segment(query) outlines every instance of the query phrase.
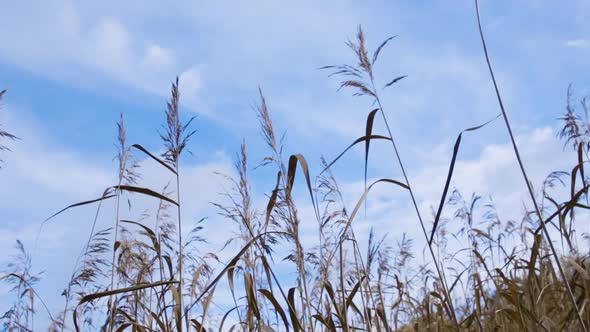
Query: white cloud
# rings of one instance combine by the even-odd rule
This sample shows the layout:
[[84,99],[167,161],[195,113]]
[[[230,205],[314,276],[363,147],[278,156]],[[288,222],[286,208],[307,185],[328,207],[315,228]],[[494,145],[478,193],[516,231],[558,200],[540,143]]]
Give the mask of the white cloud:
[[[8,143],[13,150],[5,155],[6,164],[0,172],[1,181],[6,188],[15,188],[10,192],[0,190],[0,196],[12,195],[11,204],[3,205],[6,207],[27,209],[26,205],[33,203],[37,200],[43,201],[41,192],[53,194],[49,196],[54,203],[57,195],[67,200],[75,197],[92,195],[102,191],[105,185],[112,182],[112,177],[106,168],[109,164],[109,159],[104,163],[69,147],[60,146],[38,121],[27,111],[23,109],[16,110],[11,104],[6,107],[12,111],[3,118],[3,123],[22,139]],[[24,199],[27,195],[31,195],[32,199]],[[18,195],[23,195],[20,199]]]
[[179,79],[179,87],[182,94],[182,99],[187,101],[186,102],[190,105],[194,106],[198,99],[198,94],[201,87],[201,75],[199,70],[195,67],[191,67],[185,71],[180,74]]
[[131,42],[129,34],[126,29],[122,24],[111,18],[104,18],[93,27],[89,34],[88,48],[87,57],[90,64],[98,66],[105,70],[115,73],[128,70],[128,67],[132,59]]
[[574,40],[568,40],[565,44],[565,46],[575,48],[589,48],[590,46],[590,41],[585,39],[576,39]]
[[[0,11],[0,59],[4,61],[33,72],[60,81],[64,81],[78,85],[91,85],[105,78],[133,88],[164,96],[168,95],[168,82],[189,66],[181,64],[173,50],[130,30],[125,22],[113,16],[84,12],[72,2],[49,2],[42,4],[37,12],[44,12],[37,17],[32,17],[28,6],[15,4],[9,10]],[[18,38],[14,37],[14,31],[19,31]],[[22,21],[21,17],[29,17]]]
[[168,69],[172,67],[176,64],[176,58],[173,50],[162,47],[156,44],[150,44],[147,48],[146,53],[142,62],[143,67],[147,70],[153,70],[162,71]]

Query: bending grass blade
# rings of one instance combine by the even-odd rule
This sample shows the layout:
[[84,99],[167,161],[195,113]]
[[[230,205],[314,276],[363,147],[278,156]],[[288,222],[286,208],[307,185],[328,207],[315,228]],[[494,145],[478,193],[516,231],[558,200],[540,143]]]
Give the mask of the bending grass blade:
[[120,185],[118,186],[111,187],[114,189],[126,191],[139,193],[144,195],[149,196],[163,200],[168,202],[176,206],[180,205],[175,201],[159,193],[147,188],[125,185]]
[[117,196],[114,194],[107,194],[109,193],[111,188],[107,188],[101,197],[99,198],[94,199],[76,203],[70,205],[64,208],[53,214],[49,217],[43,221],[42,226],[47,222],[55,217],[60,214],[72,208],[86,205],[90,204],[111,198]]
[[359,143],[375,139],[391,140],[391,138],[389,137],[384,136],[380,135],[372,135],[368,136],[364,136],[360,137],[357,139],[352,143],[323,169],[319,174],[320,176],[324,173],[332,166],[354,146]]
[[285,328],[287,332],[289,331],[289,326],[287,317],[283,309],[278,302],[274,296],[269,290],[265,289],[258,289],[258,291],[268,299],[271,303],[276,311],[280,316],[284,324]]
[[452,178],[454,170],[456,159],[457,158],[463,133],[471,131],[475,131],[483,127],[496,120],[502,114],[498,114],[497,116],[483,124],[478,126],[469,128],[462,131],[458,136],[455,143],[453,150],[453,154],[445,184],[439,205],[432,228],[431,235],[428,241],[429,245],[432,245],[436,232],[440,218],[446,199],[447,194],[450,186],[450,182]]
[[118,294],[130,292],[148,288],[151,288],[164,285],[176,284],[178,281],[171,280],[173,281],[161,281],[153,283],[141,284],[129,287],[113,290],[101,292],[94,293],[83,296],[74,310],[73,315],[74,326],[76,331],[78,332],[80,331],[77,320],[77,310],[79,306],[83,304],[100,298]]
[[162,160],[151,153],[149,151],[139,144],[133,144],[132,147],[137,149],[144,153],[157,162],[172,172],[172,173],[176,175],[177,171],[167,163]]

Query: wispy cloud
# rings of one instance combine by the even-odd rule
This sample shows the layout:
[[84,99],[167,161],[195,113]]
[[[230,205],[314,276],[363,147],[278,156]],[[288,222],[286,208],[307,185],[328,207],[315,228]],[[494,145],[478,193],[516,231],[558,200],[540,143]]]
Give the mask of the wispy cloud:
[[585,49],[586,48],[590,48],[590,40],[584,39],[575,39],[573,40],[569,40],[565,42],[565,46],[573,48],[581,48]]
[[[164,96],[168,93],[168,82],[181,72],[192,70],[193,82],[198,74],[189,66],[183,67],[179,63],[176,51],[144,36],[129,30],[125,23],[115,17],[107,15],[85,16],[73,2],[48,2],[40,5],[38,17],[31,13],[28,6],[16,4],[9,10],[4,10],[0,15],[0,59],[17,66],[52,79],[68,81],[73,84],[91,84],[93,79],[98,80],[103,77],[129,87]],[[14,39],[13,31],[19,31],[19,38]],[[16,19],[16,17],[28,17],[28,20]]]

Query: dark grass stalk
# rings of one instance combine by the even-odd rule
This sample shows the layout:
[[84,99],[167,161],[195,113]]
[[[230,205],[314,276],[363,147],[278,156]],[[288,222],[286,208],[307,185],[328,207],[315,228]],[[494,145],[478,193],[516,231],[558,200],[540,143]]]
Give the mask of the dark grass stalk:
[[[243,141],[240,147],[240,154],[235,166],[236,169],[239,175],[239,181],[235,184],[237,184],[238,193],[240,194],[241,204],[237,208],[243,227],[247,230],[247,236],[244,244],[255,238],[255,232],[252,217],[251,204],[250,189],[248,179],[248,164],[247,149],[245,141]],[[254,299],[256,303],[261,303],[256,289],[258,278],[256,260],[257,256],[255,250],[257,246],[251,246],[245,258],[246,266],[250,268],[252,275],[252,282],[254,289]],[[258,327],[260,330],[260,321]]]
[[[134,171],[138,166],[131,160],[130,149],[127,144],[127,133],[124,121],[124,117],[121,112],[119,122],[117,123],[118,135],[117,137],[118,143],[117,147],[118,151],[116,158],[118,162],[118,184],[116,190],[115,217],[115,226],[111,265],[111,271],[110,290],[114,289],[115,282],[116,258],[116,254],[119,231],[120,209],[120,202],[122,191],[120,188],[122,184],[131,185],[135,184],[137,182],[138,174]],[[110,306],[109,312],[111,313],[109,321],[109,331],[112,332],[114,327],[114,314],[116,299],[114,300],[111,294],[108,299],[108,302]]]
[[561,277],[565,286],[579,322],[583,331],[588,332],[579,310],[576,299],[573,292],[558,255],[545,224],[530,181],[521,158],[511,127],[499,90],[489,56],[482,27],[478,0],[474,0],[475,4],[476,13],[479,33],[487,65],[497,99],[511,142],[517,160],[531,199],[533,203],[534,209],[542,228],[543,233],[549,245],[552,255],[553,255]]
[[[109,290],[113,290],[115,278],[116,260],[116,244],[118,240],[119,219],[120,209],[120,201],[121,191],[117,189],[117,193],[115,207],[115,226],[113,246],[111,265],[111,278],[110,283]],[[111,294],[108,299],[109,307],[109,331],[112,332],[114,328],[114,320],[115,300]],[[119,181],[119,187],[121,184],[121,178]]]
[[[336,180],[332,172],[324,158],[322,158],[322,167],[327,170],[324,174],[315,179],[320,181],[320,184],[314,187],[318,188],[315,193],[317,202],[322,201],[327,203],[323,217],[318,221],[320,240],[319,248],[320,256],[320,263],[321,285],[330,280],[330,271],[331,263],[325,254],[330,251],[331,242],[328,241],[334,237],[332,228],[328,229],[329,233],[324,232],[331,219],[340,218],[340,221],[336,220],[332,227],[337,226],[348,218],[343,197]],[[345,263],[344,259],[343,246],[338,244],[337,249],[339,253],[339,257],[336,263],[338,267],[337,279],[340,285],[343,307],[347,297],[344,280],[344,276],[345,272],[344,267]],[[328,206],[334,202],[339,202],[339,209],[331,213],[328,212]],[[343,311],[344,324],[343,329],[348,330],[347,310]],[[320,199],[317,196],[321,189],[327,190]]]
[[[168,216],[166,212],[167,202],[160,200],[159,202],[158,209],[156,215],[155,229],[157,240],[160,244],[160,251],[157,253],[158,257],[159,270],[160,280],[164,280],[164,263],[162,257],[162,238],[160,232],[160,227],[159,223],[162,218]],[[166,311],[167,306],[165,297],[166,291],[165,285],[162,285],[160,292],[157,296],[157,308],[163,312],[164,320],[165,325],[168,326],[169,322],[167,310]],[[167,192],[168,184],[162,189],[162,195],[167,196]],[[163,213],[166,216],[162,216]],[[171,279],[174,276],[170,276]]]
[[307,330],[308,324],[311,331],[315,331],[312,321],[313,321],[312,316],[313,316],[311,311],[312,307],[308,289],[307,275],[305,264],[305,260],[303,247],[299,241],[299,235],[297,235],[297,252],[299,262],[298,263],[300,274],[300,282],[302,285],[302,289],[300,289],[301,295],[302,304],[304,312],[307,312],[307,315],[304,314],[303,328]]
[[[353,245],[355,268],[358,281],[361,287],[360,291],[361,295],[361,300],[364,308],[368,308],[368,300],[365,299],[365,294],[369,294],[373,307],[376,308],[375,299],[371,296],[373,292],[370,287],[370,269],[364,262],[357,243],[353,229],[351,227],[350,232],[350,240]],[[337,262],[339,266],[339,279],[343,304],[342,321],[344,331],[348,329],[347,311],[345,305],[347,296],[344,284],[344,270],[343,243],[341,240],[335,249],[339,251],[339,261]],[[342,206],[344,207],[343,198],[330,169],[328,165],[322,157],[322,164],[325,170],[319,177],[321,185],[328,188],[328,194],[334,194]],[[323,229],[320,217],[320,253],[324,249],[322,245],[323,235]],[[329,280],[329,275],[325,274],[329,267],[320,268],[323,280]],[[362,319],[371,331],[371,321],[368,316]],[[345,208],[343,208],[342,217],[348,218]],[[317,190],[316,193],[316,201],[319,201],[317,197]],[[366,292],[361,288],[366,287]],[[319,256],[324,257],[323,252]],[[326,199],[325,195],[322,200]],[[328,257],[328,262],[331,260]]]
[[[179,290],[179,301],[178,305],[181,311],[184,311],[183,302],[183,290],[184,285],[183,278],[183,254],[182,231],[181,215],[180,198],[180,186],[179,165],[177,160],[175,167],[176,173],[176,184],[177,200],[178,204],[177,208],[178,230],[179,252]],[[187,311],[187,320],[186,318],[187,326],[187,332],[189,328],[190,315]],[[177,329],[182,332],[182,326],[178,327],[177,325]]]
[[[183,296],[184,288],[183,270],[184,266],[183,262],[184,260],[182,236],[181,205],[181,196],[180,192],[181,188],[180,175],[180,156],[186,147],[189,140],[194,135],[195,131],[189,131],[188,129],[195,117],[190,118],[185,124],[180,120],[179,101],[179,79],[177,77],[171,88],[171,98],[167,104],[166,115],[166,124],[165,126],[166,132],[160,135],[166,149],[163,155],[162,155],[167,163],[172,166],[175,172],[177,199],[178,243],[178,261],[179,283],[178,287],[179,297],[176,310],[180,310],[179,316],[184,316]],[[190,315],[187,314],[186,324],[189,329]],[[182,326],[177,326],[177,329],[182,332]],[[180,321],[176,325],[182,325]]]
[[[368,297],[372,300],[373,296],[368,281],[368,275],[369,271],[365,267],[359,247],[351,228],[351,238],[350,240],[352,243],[354,255],[355,268],[354,271],[356,275],[359,282],[366,287],[366,291]],[[365,310],[365,314],[369,314],[369,301],[364,294],[365,292],[361,292],[361,299],[363,306]],[[365,323],[370,331],[372,326],[371,322],[370,317],[365,317]],[[375,307],[374,302],[373,303],[373,307]],[[360,274],[362,270],[363,274]]]
[[[375,94],[375,99],[377,103],[389,136],[391,139],[392,148],[405,181],[409,188],[410,198],[420,224],[422,232],[427,242],[427,246],[432,260],[444,291],[450,310],[451,318],[453,321],[457,330],[460,330],[455,310],[444,272],[438,262],[432,246],[428,241],[429,237],[427,232],[426,227],[417,204],[415,196],[400,155],[396,144],[384,110],[382,106],[381,101],[377,94]],[[373,79],[371,77],[371,84],[376,92]]]
[[304,317],[303,328],[306,329],[308,323],[313,331],[314,329],[314,324],[312,324],[312,319],[311,306],[307,282],[307,274],[305,266],[304,251],[299,238],[299,219],[295,204],[288,189],[289,178],[288,173],[283,162],[282,153],[283,146],[278,143],[276,137],[271,117],[261,88],[259,86],[260,104],[257,108],[257,114],[265,141],[273,153],[273,156],[265,158],[266,163],[273,162],[277,167],[279,171],[277,182],[283,187],[281,200],[282,199],[286,208],[286,217],[282,217],[286,221],[289,235],[288,238],[294,243],[295,249],[295,255],[294,262],[296,265],[299,273],[298,286],[300,297],[305,303],[302,309],[308,313]]
[[[363,280],[362,278],[360,282],[364,281],[365,286],[367,290],[371,304],[376,311],[377,307],[374,296],[374,292],[371,288],[371,265],[372,265],[371,261],[374,261],[378,248],[382,242],[378,243],[374,248],[369,247],[367,255],[367,263],[365,263],[362,257],[359,246],[354,233],[351,228],[351,233],[353,242],[355,246],[356,252],[359,258],[362,269],[364,272]],[[378,320],[375,325],[379,325]],[[370,323],[368,328],[371,329]],[[371,240],[368,244],[371,245]]]
[[[345,308],[344,313],[344,317],[345,321],[343,323],[343,329],[344,331],[348,331],[347,311],[344,305],[347,297],[346,292],[344,280],[344,271],[343,264],[344,266],[343,253],[343,246],[339,246],[338,251],[339,249],[339,279],[341,290],[343,307]],[[318,300],[321,301],[321,298]],[[323,282],[327,281],[327,279]]]
[[[227,206],[217,203],[212,204],[221,210],[220,216],[232,220],[238,224],[239,230],[238,238],[242,240],[244,245],[256,237],[252,218],[250,190],[248,182],[248,164],[246,143],[244,139],[240,147],[240,152],[234,164],[234,168],[238,174],[238,179],[224,176],[233,183],[233,187],[231,191],[226,190],[222,195],[230,201],[231,205]],[[249,270],[252,274],[252,282],[255,288],[257,284],[257,270],[256,259],[257,257],[255,249],[259,243],[255,243],[253,247],[252,245],[241,260],[244,264],[243,273],[244,277]],[[230,290],[235,307],[239,307],[235,294],[235,288],[230,286]],[[241,311],[238,308],[237,313],[239,321],[243,322]],[[248,314],[248,326],[252,325],[251,315]],[[259,304],[258,292],[255,292],[255,301]],[[232,238],[226,242],[226,245],[237,238]]]
[[[51,313],[47,305],[43,299],[37,292],[34,287],[34,285],[23,276],[15,273],[8,273],[8,274],[0,276],[0,280],[8,280],[12,278],[20,279],[19,280],[19,281],[27,286],[33,294],[40,302],[45,310],[51,322],[55,324],[56,320]],[[39,281],[37,280],[33,280],[33,282]]]
[[[238,194],[238,199],[234,198],[229,192],[225,191],[224,196],[228,197],[234,206],[224,206],[217,203],[212,203],[222,210],[222,216],[235,220],[242,227],[247,234],[242,235],[245,241],[245,244],[257,239],[247,251],[246,255],[253,256],[257,250],[259,254],[254,257],[254,261],[246,257],[246,264],[256,272],[256,260],[263,262],[262,270],[267,273],[270,290],[272,294],[273,280],[286,303],[290,305],[286,295],[277,277],[272,269],[264,262],[268,262],[267,255],[270,255],[270,251],[266,244],[266,238],[274,238],[266,233],[270,220],[268,220],[259,228],[263,230],[262,236],[260,231],[255,231],[252,223],[250,206],[251,206],[250,190],[247,179],[247,161],[246,146],[244,142],[241,147],[241,153],[235,167],[239,175],[239,180],[231,179]],[[263,102],[259,110],[262,122],[263,133],[267,141],[271,147],[276,147],[276,142],[274,138],[274,132],[270,118],[267,111],[264,99],[261,94]],[[238,306],[234,290],[230,287],[233,301],[237,309]],[[276,154],[276,160],[280,159],[278,153],[279,149],[271,148]],[[243,322],[241,311],[237,310],[239,321]],[[281,169],[283,164],[277,163]]]
[[[444,272],[439,265],[427,232],[426,227],[417,204],[414,193],[401,158],[378,93],[374,81],[373,66],[377,60],[380,52],[383,48],[393,37],[388,38],[379,46],[373,54],[372,60],[369,60],[367,52],[364,33],[359,26],[356,43],[350,41],[346,44],[353,50],[357,57],[358,63],[356,66],[345,65],[339,66],[330,66],[322,67],[322,69],[332,69],[336,71],[332,75],[338,74],[353,78],[342,82],[340,87],[350,87],[356,89],[355,96],[361,96],[365,95],[373,98],[378,107],[387,130],[394,154],[402,172],[405,183],[410,194],[411,200],[417,216],[424,236],[428,246],[430,255],[436,268],[437,274],[441,282],[445,296],[449,309],[449,314],[454,323],[456,329],[459,330],[459,324],[456,315],[451,296],[449,293]],[[384,89],[398,82],[407,76],[400,76],[391,81],[384,86]],[[367,160],[365,160],[365,184],[367,177]],[[366,155],[368,152],[368,145],[369,141],[367,141]]]
[[[380,98],[375,93],[375,99],[379,107],[386,129],[391,140],[392,148],[397,160],[405,182],[409,188],[408,190],[410,194],[411,200],[421,227],[423,234],[427,242],[428,249],[434,265],[442,285],[450,310],[451,317],[454,322],[456,329],[459,330],[459,325],[451,296],[448,287],[444,273],[438,263],[432,245],[428,241],[429,237],[422,217],[411,185],[394,139],[384,110],[381,104]],[[371,83],[375,91],[374,80],[371,77]]]
[[[69,303],[71,299],[71,294],[73,283],[74,283],[75,275],[81,260],[88,254],[88,252],[94,233],[99,214],[102,206],[103,200],[100,200],[96,210],[91,229],[88,239],[81,253],[77,258],[65,292],[65,301],[63,315],[63,320],[60,325],[60,331],[63,332],[66,326],[66,321],[67,313],[69,309]],[[84,259],[82,262],[85,264],[86,260]],[[85,268],[83,265],[83,269]]]
[[[4,281],[10,284],[17,284],[8,291],[15,293],[16,300],[11,309],[0,318],[0,321],[5,320],[9,321],[3,325],[13,325],[12,328],[8,326],[8,330],[13,331],[14,325],[27,331],[34,330],[35,306],[35,297],[39,298],[43,306],[45,306],[44,300],[40,298],[33,287],[40,279],[40,274],[36,275],[32,273],[32,261],[31,256],[26,250],[22,242],[17,239],[15,248],[18,252],[7,265],[8,270],[2,269],[5,274],[0,275],[0,281]],[[53,319],[48,310],[49,316],[53,322]]]

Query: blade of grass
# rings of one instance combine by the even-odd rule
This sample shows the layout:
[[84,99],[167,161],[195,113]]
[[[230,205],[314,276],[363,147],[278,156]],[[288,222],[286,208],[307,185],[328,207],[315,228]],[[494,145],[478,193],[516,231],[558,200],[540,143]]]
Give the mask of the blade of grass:
[[440,218],[446,199],[447,194],[450,186],[450,182],[452,178],[456,160],[458,154],[463,133],[477,130],[487,125],[501,116],[500,114],[492,119],[481,125],[463,130],[458,136],[453,149],[453,153],[449,169],[444,188],[442,194],[438,209],[435,217],[430,237],[428,242],[431,246],[434,239]]

